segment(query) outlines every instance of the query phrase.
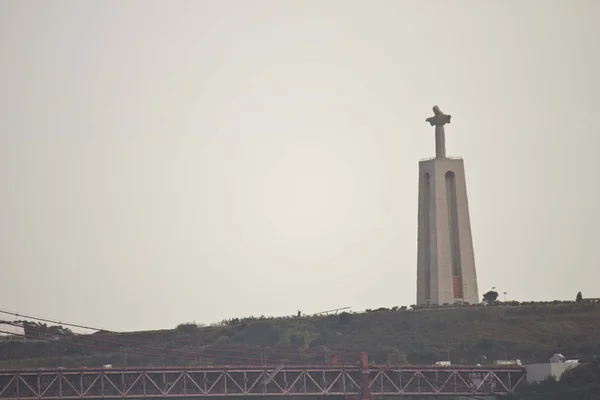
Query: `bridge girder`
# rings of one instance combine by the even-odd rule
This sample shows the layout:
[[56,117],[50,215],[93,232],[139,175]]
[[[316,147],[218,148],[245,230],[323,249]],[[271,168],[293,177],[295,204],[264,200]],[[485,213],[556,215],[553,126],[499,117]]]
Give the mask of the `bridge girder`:
[[183,368],[67,369],[45,370],[0,371],[0,400],[67,399],[101,399],[152,398],[160,396],[164,398],[209,397],[283,397],[326,396],[352,398],[361,398],[365,392],[361,390],[363,372],[368,373],[369,391],[371,397],[394,396],[446,396],[503,395],[511,393],[523,382],[525,375],[524,368],[448,367],[425,367],[421,368],[399,367],[372,367],[365,371],[356,366],[296,367],[249,367],[191,367]]

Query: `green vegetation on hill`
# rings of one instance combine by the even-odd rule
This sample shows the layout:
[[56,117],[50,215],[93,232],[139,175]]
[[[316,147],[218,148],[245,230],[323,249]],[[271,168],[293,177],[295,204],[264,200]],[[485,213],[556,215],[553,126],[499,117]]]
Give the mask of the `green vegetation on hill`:
[[[542,303],[460,307],[447,307],[409,310],[401,308],[370,310],[364,313],[344,313],[328,316],[236,319],[205,327],[190,323],[181,324],[176,329],[121,334],[104,332],[77,337],[62,333],[60,339],[49,342],[11,343],[0,345],[0,368],[17,367],[89,366],[133,364],[142,365],[189,365],[201,363],[234,363],[259,361],[261,351],[257,346],[264,347],[264,357],[270,361],[287,360],[325,362],[324,347],[331,353],[367,351],[371,362],[401,364],[407,362],[414,364],[427,364],[450,357],[453,363],[474,363],[490,362],[496,359],[520,359],[525,362],[545,362],[555,352],[586,358],[600,353],[600,307],[594,303],[578,302]],[[357,358],[340,356],[341,361],[355,362]],[[305,353],[309,350],[318,352],[310,357]]]

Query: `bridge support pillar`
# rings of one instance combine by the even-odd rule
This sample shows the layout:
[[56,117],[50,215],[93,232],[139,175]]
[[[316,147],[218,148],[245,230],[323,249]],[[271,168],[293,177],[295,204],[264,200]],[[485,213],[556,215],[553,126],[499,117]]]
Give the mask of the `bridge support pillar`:
[[366,352],[361,352],[360,365],[361,374],[362,378],[361,387],[361,400],[370,400],[370,373],[368,363],[368,356]]

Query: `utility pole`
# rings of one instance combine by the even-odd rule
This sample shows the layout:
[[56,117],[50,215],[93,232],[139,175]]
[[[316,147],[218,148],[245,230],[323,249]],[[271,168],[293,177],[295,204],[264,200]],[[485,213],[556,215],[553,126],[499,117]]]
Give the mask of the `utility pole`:
[[55,363],[57,369],[59,365],[58,362],[58,350],[54,347],[52,347],[52,349],[55,353]]
[[324,349],[325,353],[325,358],[326,364],[329,364],[329,350],[326,346],[322,345],[324,346],[320,346]]
[[258,345],[257,346],[260,350],[260,357],[261,365],[264,365],[265,364],[264,359],[264,350],[262,346]]
[[122,359],[121,361],[123,366],[127,366],[127,362],[125,349],[125,345],[120,345]]

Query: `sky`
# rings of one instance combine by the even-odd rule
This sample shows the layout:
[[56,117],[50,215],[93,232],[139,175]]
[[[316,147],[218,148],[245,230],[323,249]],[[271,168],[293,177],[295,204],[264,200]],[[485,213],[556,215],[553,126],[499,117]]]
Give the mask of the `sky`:
[[453,119],[446,127],[447,155],[464,157],[480,295],[493,287],[510,300],[573,300],[579,290],[586,297],[600,297],[599,214],[600,178],[598,114],[600,107],[600,54],[598,50],[600,2],[593,0],[424,1],[282,0],[175,1],[133,0],[27,2],[4,0],[0,10],[0,309],[114,330],[169,329],[182,322],[210,323],[233,317],[314,313],[342,306],[356,311],[416,303],[417,193],[419,160],[434,155],[434,130],[425,121],[436,104]]

